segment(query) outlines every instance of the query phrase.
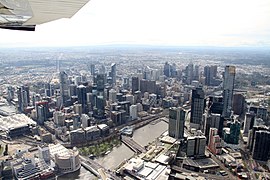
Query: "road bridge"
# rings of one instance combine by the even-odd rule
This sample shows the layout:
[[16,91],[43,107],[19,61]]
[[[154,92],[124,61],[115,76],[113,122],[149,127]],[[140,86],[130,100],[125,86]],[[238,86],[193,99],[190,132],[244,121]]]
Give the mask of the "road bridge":
[[82,156],[80,156],[81,163],[83,167],[84,167],[88,170],[90,171],[95,175],[100,178],[110,179],[117,180],[121,180],[121,178],[115,175],[114,172],[111,171],[105,168],[101,165],[95,161],[88,158],[86,158]]
[[140,145],[131,138],[126,136],[121,136],[121,141],[130,148],[130,149],[136,153],[142,153],[146,152],[146,149]]

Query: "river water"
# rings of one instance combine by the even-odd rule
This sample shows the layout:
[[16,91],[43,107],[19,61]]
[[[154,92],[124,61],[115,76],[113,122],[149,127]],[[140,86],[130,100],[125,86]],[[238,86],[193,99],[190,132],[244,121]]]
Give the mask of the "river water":
[[[144,146],[153,141],[158,137],[165,131],[168,130],[168,124],[162,121],[155,124],[149,124],[134,131],[133,135],[133,139],[138,143],[143,146]],[[108,155],[96,159],[97,162],[106,168],[110,169],[114,169],[115,168],[122,162],[126,159],[129,159],[134,153],[128,147],[123,144],[122,143],[119,147],[115,147]],[[69,175],[65,175],[61,177],[58,178],[58,180],[72,180],[83,179],[87,180],[92,179],[96,179],[95,176],[82,167],[77,173],[74,173]]]

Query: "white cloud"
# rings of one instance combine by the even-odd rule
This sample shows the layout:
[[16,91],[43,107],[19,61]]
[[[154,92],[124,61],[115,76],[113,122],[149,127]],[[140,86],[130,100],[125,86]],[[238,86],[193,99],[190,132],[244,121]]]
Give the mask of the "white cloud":
[[269,10],[270,0],[172,0],[92,0],[71,19],[64,19],[37,26],[36,32],[23,32],[4,30],[0,30],[0,45],[6,45],[12,43],[18,45],[38,45],[42,46],[81,45],[109,44],[118,43],[152,44],[179,45],[220,45],[231,46],[247,44],[252,45],[270,45],[270,37],[266,30],[270,29],[270,8]]

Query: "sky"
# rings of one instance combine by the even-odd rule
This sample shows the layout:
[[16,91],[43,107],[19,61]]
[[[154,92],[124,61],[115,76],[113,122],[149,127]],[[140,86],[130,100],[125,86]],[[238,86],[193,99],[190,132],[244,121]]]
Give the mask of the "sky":
[[126,44],[174,46],[250,46],[261,47],[270,46],[270,0],[90,0],[79,12],[70,19],[62,19],[36,26],[36,32],[15,31],[0,29],[0,47],[6,47],[21,46],[25,47],[32,46],[76,46],[99,45]]

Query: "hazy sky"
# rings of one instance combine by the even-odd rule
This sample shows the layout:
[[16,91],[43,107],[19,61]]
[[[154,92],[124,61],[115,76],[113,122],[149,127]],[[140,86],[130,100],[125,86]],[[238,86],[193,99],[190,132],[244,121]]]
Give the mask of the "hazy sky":
[[270,0],[91,0],[88,4],[81,9],[75,16],[70,19],[63,19],[37,26],[36,32],[26,32],[6,30],[0,29],[0,46],[62,46],[85,45],[118,44],[139,44],[162,45],[173,45],[188,46],[192,45],[227,46],[270,46]]

